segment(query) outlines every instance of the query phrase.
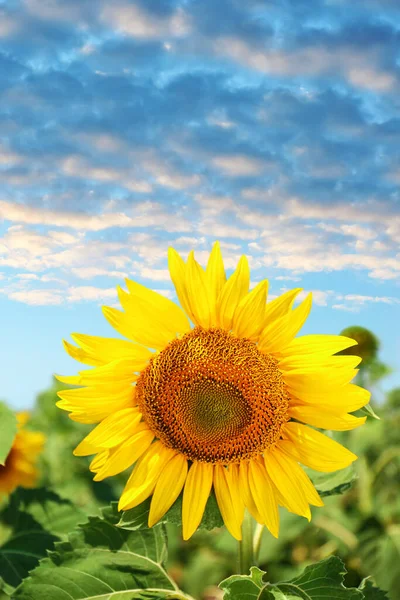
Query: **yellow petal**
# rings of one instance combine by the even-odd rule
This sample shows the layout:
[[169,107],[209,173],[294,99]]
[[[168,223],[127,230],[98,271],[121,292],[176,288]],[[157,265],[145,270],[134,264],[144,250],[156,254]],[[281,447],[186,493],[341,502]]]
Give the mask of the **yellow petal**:
[[104,464],[109,454],[109,450],[107,449],[108,450],[103,450],[96,455],[96,456],[91,462],[89,467],[92,472],[97,470],[101,468]]
[[314,406],[289,406],[288,415],[295,419],[322,429],[336,430],[339,431],[350,430],[360,426],[365,423],[367,417],[357,417],[347,414],[339,414],[332,412],[325,411],[320,409],[316,410]]
[[214,467],[214,488],[219,508],[225,524],[228,530],[235,539],[242,540],[241,529],[244,513],[244,506],[239,492],[238,479],[238,474],[234,464],[227,468],[217,463]]
[[330,356],[340,351],[358,344],[354,339],[343,336],[320,334],[303,335],[295,339],[283,350],[281,352],[283,356],[300,356],[314,354],[326,356]]
[[80,348],[74,346],[65,340],[63,340],[64,348],[69,355],[74,359],[85,364],[92,366],[98,366],[104,364],[101,360],[85,351]]
[[288,364],[288,359],[280,360],[279,363],[279,368],[284,371],[288,375],[328,372],[334,374],[340,371],[353,369],[358,366],[361,361],[361,358],[357,356],[334,356],[323,358],[310,355],[305,355],[303,358],[297,357],[296,363]]
[[30,417],[30,413],[27,411],[21,411],[16,414],[17,421],[18,425],[18,429],[19,429],[29,421]]
[[311,309],[312,297],[310,293],[306,298],[296,309],[277,319],[264,328],[260,336],[258,347],[261,352],[272,353],[279,352],[289,344],[304,324],[308,316]]
[[219,325],[229,332],[232,326],[233,316],[237,306],[241,300],[248,292],[250,281],[250,274],[248,262],[246,257],[242,256],[239,261],[237,268],[224,285],[217,301],[217,312]]
[[90,455],[95,454],[101,449],[89,443],[84,438],[73,451],[74,456],[86,456]]
[[182,515],[183,539],[188,540],[196,530],[201,521],[208,498],[210,494],[213,480],[213,472],[214,468],[212,464],[200,462],[193,462],[187,476],[183,494]]
[[328,369],[328,370],[346,367],[354,368],[361,362],[361,358],[356,356],[327,356],[315,354],[305,354],[302,356],[298,355],[290,356],[286,356],[282,359],[279,360],[279,368],[288,372],[295,369],[298,372],[303,371],[303,372],[315,370]]
[[109,338],[76,333],[70,335],[78,345],[86,352],[90,355],[95,357],[103,364],[120,359],[131,359],[133,363],[144,366],[153,353],[147,348],[138,344],[133,343],[129,341],[115,338]]
[[188,257],[185,273],[185,284],[187,292],[188,301],[190,306],[191,313],[194,317],[196,324],[206,328],[211,327],[212,315],[215,309],[212,305],[213,298],[209,288],[208,282],[204,271],[194,258],[194,254],[192,250]]
[[233,319],[232,328],[232,333],[238,337],[243,338],[248,338],[252,340],[257,339],[262,329],[264,322],[265,307],[268,288],[268,280],[263,280],[250,292],[245,296],[241,300],[236,308]]
[[115,360],[101,366],[79,372],[80,380],[80,384],[89,386],[105,384],[111,385],[114,382],[119,384],[126,382],[127,385],[137,380],[138,377],[137,372],[144,366],[143,362],[136,363],[131,359],[123,359],[119,360]]
[[169,326],[167,316],[163,317],[152,304],[148,303],[140,297],[128,293],[119,286],[117,286],[118,297],[127,317],[130,332],[127,337],[150,348],[163,349],[170,341],[177,336],[173,328]]
[[178,298],[182,307],[194,324],[195,318],[191,311],[186,286],[186,280],[185,276],[186,266],[182,258],[173,248],[168,248],[168,265],[172,282],[173,282],[176,292]]
[[226,281],[226,276],[219,242],[217,240],[213,246],[212,250],[210,254],[206,269],[206,277],[208,285],[211,305],[211,326],[213,327],[218,326],[217,314],[216,310],[218,297]]
[[264,458],[265,466],[272,481],[279,491],[285,507],[290,511],[301,516],[306,517],[309,521],[311,518],[311,514],[305,491],[303,488],[302,481],[298,476],[298,472],[301,467],[293,460],[277,448],[264,454]]
[[337,442],[323,434],[305,425],[295,422],[290,422],[285,425],[284,431],[290,442],[289,444],[281,442],[280,448],[286,451],[303,464],[315,470],[323,472],[332,472],[346,467],[356,460],[357,456]]
[[42,450],[46,440],[46,436],[40,432],[36,432],[25,430],[23,430],[18,432],[17,436],[15,437],[13,445],[13,449],[19,449],[23,452],[31,458],[29,459],[35,458]]
[[181,492],[187,476],[188,468],[188,463],[186,458],[182,454],[177,454],[169,461],[163,470],[158,479],[153,493],[148,520],[148,526],[151,527],[159,521],[169,509],[178,497]]
[[263,524],[264,521],[262,517],[257,508],[250,490],[249,477],[249,463],[246,461],[242,461],[239,466],[239,478],[240,490],[241,496],[245,506],[253,517],[258,523]]
[[126,284],[131,295],[136,297],[142,301],[142,306],[144,305],[146,313],[150,319],[156,319],[164,327],[168,330],[170,336],[174,337],[178,334],[183,334],[187,332],[191,329],[190,324],[187,317],[180,307],[171,300],[159,293],[149,289],[145,286],[126,278]]
[[342,368],[328,369],[323,369],[307,372],[293,370],[288,372],[283,371],[283,379],[290,393],[297,397],[305,397],[310,393],[322,392],[323,393],[327,392],[334,387],[339,388],[349,383],[357,374],[357,370],[347,367]]
[[104,464],[94,477],[94,481],[99,481],[122,472],[136,462],[150,446],[154,439],[154,434],[148,429],[146,425],[141,423],[138,428],[142,429],[134,434],[119,446],[110,449],[107,459]]
[[72,411],[71,419],[83,423],[95,423],[100,421],[119,410],[135,406],[135,387],[124,385],[116,384],[114,385],[102,385],[98,387],[88,387],[64,390],[56,393],[62,399],[56,403],[58,407],[64,410]]
[[263,328],[266,327],[275,320],[287,314],[292,307],[294,301],[297,296],[302,290],[302,288],[296,288],[286,292],[273,300],[267,303],[265,310],[264,320],[264,324]]
[[134,507],[138,505],[151,495],[158,479],[169,460],[177,453],[166,447],[159,441],[152,444],[143,456],[139,460],[136,464],[129,478],[119,501],[118,510],[126,510]]
[[[132,316],[111,307],[102,306],[104,316],[115,330],[125,337],[131,340],[152,348],[159,350],[163,349],[166,344],[165,339],[161,339],[159,333],[159,329],[155,326],[153,321],[152,326],[146,327],[149,323],[145,323],[140,319],[132,319]],[[119,295],[123,295],[121,291]]]
[[110,404],[111,411],[115,412],[115,405],[123,400],[129,400],[132,407],[135,403],[135,387],[124,384],[117,384],[113,385],[107,384],[107,385],[83,387],[63,390],[56,393],[61,398],[66,410],[72,410],[82,408],[94,408],[99,404]]
[[137,431],[137,427],[140,422],[142,415],[136,408],[127,408],[110,415],[97,426],[84,438],[83,442],[93,447],[105,449],[114,447],[123,442]]
[[22,454],[15,453],[12,460],[12,468],[26,475],[34,476],[36,472],[36,468],[30,459]]
[[59,381],[66,384],[71,385],[79,385],[80,383],[80,377],[79,375],[69,376],[64,376],[56,375],[55,373],[54,377]]
[[[295,470],[295,476],[298,480],[302,487],[304,491],[306,499],[311,505],[320,507],[324,505],[324,504],[313,484],[308,476],[298,463],[296,459],[294,459],[288,454],[283,451],[282,454],[286,454],[286,458],[290,460],[291,465],[290,468]],[[280,446],[282,445],[284,447],[287,442],[282,440],[277,451],[280,452],[284,449]]]
[[311,393],[303,394],[300,399],[292,395],[291,400],[291,406],[295,406],[314,405],[314,409],[320,408],[324,411],[333,412],[339,414],[355,411],[364,406],[368,403],[371,395],[369,391],[351,383],[338,388],[333,387],[323,393]]
[[262,517],[262,521],[267,527],[273,536],[277,538],[279,533],[279,516],[276,496],[269,476],[263,464],[258,460],[250,460],[248,467],[248,471],[250,490],[258,511]]

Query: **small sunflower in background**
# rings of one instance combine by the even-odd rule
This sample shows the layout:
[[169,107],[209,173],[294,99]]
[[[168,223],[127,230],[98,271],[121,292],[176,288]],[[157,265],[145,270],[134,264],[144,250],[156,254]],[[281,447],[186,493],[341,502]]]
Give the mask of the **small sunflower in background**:
[[268,280],[261,281],[249,292],[250,274],[247,258],[243,255],[232,275],[227,279],[218,241],[214,245],[205,270],[197,263],[192,250],[186,262],[171,248],[169,252],[169,270],[181,306],[138,283],[126,280],[127,291],[117,288],[123,311],[108,307],[103,309],[106,319],[126,340],[71,334],[78,347],[65,342],[66,351],[75,359],[92,367],[72,377],[60,377],[60,381],[82,387],[59,392],[59,407],[70,412],[71,419],[83,423],[98,424],[73,452],[77,455],[96,455],[90,466],[97,481],[134,467],[119,501],[119,510],[133,509],[152,494],[148,526],[156,524],[183,491],[182,510],[183,538],[189,539],[200,524],[207,500],[213,488],[225,524],[235,538],[240,539],[245,508],[277,538],[279,530],[278,504],[310,520],[310,505],[319,506],[323,504],[312,483],[299,463],[318,471],[329,472],[346,467],[358,457],[335,441],[313,428],[348,430],[363,424],[366,420],[349,414],[368,403],[369,392],[351,383],[361,358],[354,356],[333,356],[338,352],[357,343],[351,338],[332,335],[307,335],[296,338],[311,309],[311,294],[294,309],[293,304],[301,289],[294,289],[267,303]]
[[36,466],[38,457],[44,447],[45,437],[42,433],[23,429],[29,418],[29,413],[25,412],[17,413],[18,430],[9,453],[6,459],[4,466],[0,465],[0,496],[9,494],[15,489],[20,486],[30,488],[35,486],[39,476],[39,472]]

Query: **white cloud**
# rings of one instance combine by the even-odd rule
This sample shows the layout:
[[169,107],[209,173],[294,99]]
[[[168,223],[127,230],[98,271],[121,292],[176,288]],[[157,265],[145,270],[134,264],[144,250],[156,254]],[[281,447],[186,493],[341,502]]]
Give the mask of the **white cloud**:
[[201,176],[195,173],[186,174],[179,171],[178,169],[168,162],[159,158],[155,152],[151,151],[147,151],[134,159],[140,163],[142,168],[150,174],[155,180],[158,185],[172,189],[183,190],[187,188],[191,188],[199,185],[201,181]]
[[354,306],[350,306],[342,303],[337,303],[339,304],[333,304],[332,307],[333,309],[340,310],[348,312],[354,312],[352,313],[359,312],[359,307]]
[[240,240],[254,239],[258,237],[258,233],[256,230],[244,229],[243,227],[215,222],[211,220],[205,220],[198,224],[197,230],[202,234],[214,237],[216,239],[228,237],[229,238],[234,238]]
[[71,273],[80,279],[91,279],[100,276],[116,278],[123,280],[127,275],[127,273],[122,271],[115,271],[97,267],[76,267],[71,269]]
[[286,275],[288,276],[278,276],[273,279],[280,281],[278,280],[283,280],[283,281],[287,280],[294,281],[301,281],[301,278],[299,277],[292,276]]
[[47,0],[43,2],[42,0],[24,0],[24,4],[27,10],[37,17],[47,20],[63,20],[75,22],[80,19],[81,15],[79,3],[67,4],[58,0]]
[[173,14],[165,17],[158,16],[148,13],[137,5],[117,2],[106,6],[103,11],[102,16],[103,20],[108,24],[110,23],[115,27],[126,34],[139,39],[157,39],[165,37],[180,37],[185,36],[190,32],[191,28],[188,16],[181,9],[177,9]]
[[232,177],[236,177],[258,175],[269,165],[265,162],[255,158],[240,154],[235,155],[223,155],[215,156],[211,161],[213,165],[219,169],[226,175]]
[[152,186],[146,181],[134,177],[131,170],[100,167],[91,165],[88,160],[78,155],[72,155],[62,160],[61,165],[62,170],[67,175],[87,179],[91,179],[103,182],[115,182],[115,184],[121,185],[132,191],[140,193],[148,193],[152,191]]
[[0,8],[0,38],[5,38],[11,35],[18,30],[19,24],[17,20]]
[[400,300],[398,298],[385,296],[373,296],[357,294],[347,294],[343,295],[339,294],[336,297],[340,302],[333,305],[332,308],[350,312],[359,312],[361,309],[369,304],[378,304],[395,305],[400,304]]
[[290,77],[302,75],[311,76],[317,76],[325,73],[329,74],[338,73],[342,74],[353,86],[378,92],[385,92],[393,90],[397,82],[393,75],[382,70],[378,64],[378,59],[375,53],[366,49],[359,51],[344,45],[332,51],[324,45],[315,45],[300,48],[290,51],[271,49],[260,49],[236,37],[221,36],[213,42],[213,47],[216,54],[224,56],[244,66],[267,74]]
[[349,294],[342,296],[338,296],[338,299],[342,299],[359,304],[363,304],[372,302],[373,303],[395,304],[399,304],[400,300],[396,298],[392,297],[383,296],[373,296],[354,294]]
[[35,289],[33,290],[28,290],[9,292],[11,293],[7,294],[9,299],[26,304],[30,305],[41,306],[54,305],[58,305],[63,303],[63,297],[58,290],[51,290],[45,289],[43,290]]
[[86,231],[100,231],[114,227],[129,228],[161,226],[165,231],[188,231],[193,228],[190,223],[177,215],[166,212],[161,204],[154,202],[145,202],[132,206],[132,217],[122,212],[114,213],[110,212],[97,215],[67,211],[58,211],[24,205],[0,200],[0,219],[17,223],[23,223],[33,225],[47,225],[53,227],[64,227]]
[[347,76],[349,80],[354,86],[377,92],[387,92],[393,90],[396,84],[396,78],[390,73],[368,66],[359,66],[354,68],[350,68],[347,72]]
[[389,269],[382,268],[378,268],[373,270],[369,273],[369,277],[375,279],[390,280],[399,278],[399,274],[397,271],[393,271]]
[[169,290],[165,289],[156,288],[154,291],[170,299],[174,299],[176,298],[175,293],[173,290]]
[[193,246],[197,246],[204,243],[207,239],[204,237],[192,237],[182,236],[173,241],[173,246],[177,246],[182,245],[193,247]]
[[[20,155],[8,149],[0,143],[0,165],[10,167],[20,163],[23,161],[23,157]],[[1,17],[1,10],[0,12],[0,19]],[[0,31],[1,29],[1,23],[0,25]]]
[[73,286],[68,288],[66,295],[66,301],[69,302],[94,301],[100,302],[109,299],[115,300],[117,297],[117,292],[116,288],[100,288],[92,286]]
[[146,279],[150,279],[154,281],[172,281],[168,269],[155,269],[146,267],[142,267],[139,271],[140,276]]

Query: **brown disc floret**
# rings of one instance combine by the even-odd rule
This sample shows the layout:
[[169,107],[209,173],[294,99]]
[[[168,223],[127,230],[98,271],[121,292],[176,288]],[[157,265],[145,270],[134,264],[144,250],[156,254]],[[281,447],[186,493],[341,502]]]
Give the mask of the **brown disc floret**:
[[259,351],[255,343],[247,339],[240,339],[219,328],[207,329],[197,327],[180,339],[173,340],[164,350],[153,357],[138,379],[136,388],[139,407],[147,424],[165,445],[178,451],[191,460],[225,464],[251,458],[277,442],[280,437],[282,426],[287,421],[288,397],[276,359]]

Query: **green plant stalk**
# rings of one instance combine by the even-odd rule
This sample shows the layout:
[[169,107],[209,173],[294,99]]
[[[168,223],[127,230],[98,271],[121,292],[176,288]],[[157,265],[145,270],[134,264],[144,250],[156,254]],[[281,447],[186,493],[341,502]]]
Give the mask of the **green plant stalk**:
[[253,545],[254,523],[253,519],[248,511],[246,509],[242,526],[242,539],[239,543],[239,573],[243,575],[248,575],[251,567],[255,565],[254,549]]
[[254,558],[256,562],[255,564],[258,564],[258,561],[262,538],[264,532],[265,526],[262,524],[257,523],[255,528],[253,540],[253,546]]

